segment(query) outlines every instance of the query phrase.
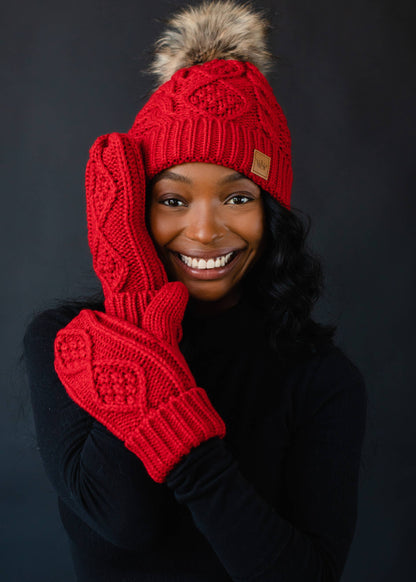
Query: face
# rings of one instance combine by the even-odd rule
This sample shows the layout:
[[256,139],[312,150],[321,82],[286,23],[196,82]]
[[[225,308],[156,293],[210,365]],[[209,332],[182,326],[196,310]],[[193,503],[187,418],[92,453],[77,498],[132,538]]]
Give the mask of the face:
[[185,163],[161,172],[154,181],[151,189],[149,213],[150,230],[156,247],[170,279],[182,281],[188,289],[191,297],[196,301],[216,303],[225,306],[234,304],[238,300],[240,283],[261,252],[264,230],[264,210],[259,186],[235,170],[207,163]]

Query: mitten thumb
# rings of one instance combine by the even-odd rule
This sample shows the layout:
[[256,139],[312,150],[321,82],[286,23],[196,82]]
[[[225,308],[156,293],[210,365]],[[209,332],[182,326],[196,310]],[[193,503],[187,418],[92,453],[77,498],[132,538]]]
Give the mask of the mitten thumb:
[[177,281],[165,284],[155,295],[147,307],[142,322],[142,327],[160,339],[168,342],[172,345],[179,343],[182,337],[182,327],[181,325],[189,295],[187,288],[183,283]]

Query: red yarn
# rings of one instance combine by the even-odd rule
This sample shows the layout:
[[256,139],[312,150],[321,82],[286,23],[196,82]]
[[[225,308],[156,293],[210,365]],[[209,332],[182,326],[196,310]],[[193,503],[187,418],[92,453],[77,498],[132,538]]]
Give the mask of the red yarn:
[[91,149],[86,175],[88,235],[95,270],[103,285],[106,314],[85,309],[57,334],[55,342],[55,370],[71,398],[124,442],[126,446],[142,460],[150,476],[161,483],[176,463],[194,447],[212,436],[225,436],[225,424],[211,404],[204,390],[198,387],[179,349],[178,343],[181,337],[181,324],[189,293],[182,282],[169,283],[145,224],[145,177],[139,149],[125,134],[111,134],[97,139]]
[[225,425],[202,388],[198,388],[178,346],[182,319],[188,296],[186,288],[181,282],[167,283],[167,277],[146,228],[145,217],[146,182],[163,169],[187,162],[209,162],[232,168],[244,174],[289,207],[292,180],[290,136],[284,115],[263,75],[252,64],[228,60],[218,60],[179,71],[152,96],[137,117],[129,135],[111,134],[99,138],[91,148],[86,177],[88,235],[95,271],[103,284],[106,314],[84,310],[65,328],[58,333],[55,343],[55,368],[70,397],[123,441],[143,462],[150,476],[157,482],[163,482],[174,465],[195,446],[212,436],[225,436]]
[[248,62],[218,59],[177,71],[171,79],[158,88],[138,114],[128,134],[140,144],[144,157],[146,176],[148,180],[164,169],[187,162],[208,162],[234,169],[245,175],[289,208],[291,189],[293,179],[291,163],[291,138],[285,117],[267,80],[254,65]]
[[86,190],[88,233],[88,238],[93,260],[93,266],[103,286],[106,312],[136,324],[140,324],[141,315],[155,292],[167,282],[167,277],[146,227],[145,218],[145,205],[146,183],[141,154],[136,144],[123,134],[114,133],[99,137],[92,146],[86,172]]
[[211,404],[205,391],[197,386],[177,343],[177,331],[181,323],[187,299],[187,291],[184,285],[174,281],[165,285],[156,293],[144,312],[141,329],[128,322],[106,314],[85,309],[57,334],[55,342],[55,370],[71,398],[125,443],[126,447],[141,459],[151,477],[157,482],[162,483],[170,471],[193,447],[214,436],[225,437],[225,424]]

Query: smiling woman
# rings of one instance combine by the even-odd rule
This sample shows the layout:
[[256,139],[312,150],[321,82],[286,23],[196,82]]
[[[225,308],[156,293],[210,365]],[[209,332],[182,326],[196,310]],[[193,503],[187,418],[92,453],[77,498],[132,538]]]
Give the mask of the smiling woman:
[[229,307],[237,303],[239,296],[239,283],[261,253],[264,230],[264,214],[260,187],[243,175],[233,170],[218,165],[199,163],[187,163],[161,172],[153,181],[151,188],[150,217],[150,229],[157,249],[170,278],[181,281],[187,286],[192,300],[211,302],[211,310]]
[[161,80],[128,133],[99,136],[91,148],[86,175],[88,238],[95,270],[104,290],[101,301],[62,306],[39,315],[26,330],[25,348],[39,448],[49,478],[57,493],[62,521],[69,537],[78,582],[226,582],[338,582],[341,577],[356,525],[359,464],[366,420],[366,390],[360,371],[333,342],[334,328],[316,323],[310,315],[323,287],[320,263],[306,248],[307,229],[290,206],[292,178],[290,135],[285,117],[264,74],[269,69],[270,57],[265,41],[268,22],[248,5],[226,0],[184,9],[171,19],[167,31],[157,43],[153,70]]

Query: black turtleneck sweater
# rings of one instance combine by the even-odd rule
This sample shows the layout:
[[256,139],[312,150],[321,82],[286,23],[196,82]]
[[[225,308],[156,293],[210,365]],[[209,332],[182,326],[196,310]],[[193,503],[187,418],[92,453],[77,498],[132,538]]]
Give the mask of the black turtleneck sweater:
[[39,449],[48,476],[56,491],[62,521],[69,537],[77,578],[81,582],[312,582],[334,582],[340,579],[355,530],[360,459],[366,419],[366,391],[361,373],[339,348],[331,344],[286,366],[279,365],[267,342],[260,313],[242,303],[221,314],[208,318],[185,316],[182,350],[199,386],[205,388],[213,404],[226,423],[227,433],[225,439],[213,438],[191,451],[171,472],[165,484],[156,484],[147,474],[140,460],[104,427],[69,399],[55,372],[53,345],[56,333],[75,316],[79,309],[51,309],[34,319],[25,336],[25,349]]

